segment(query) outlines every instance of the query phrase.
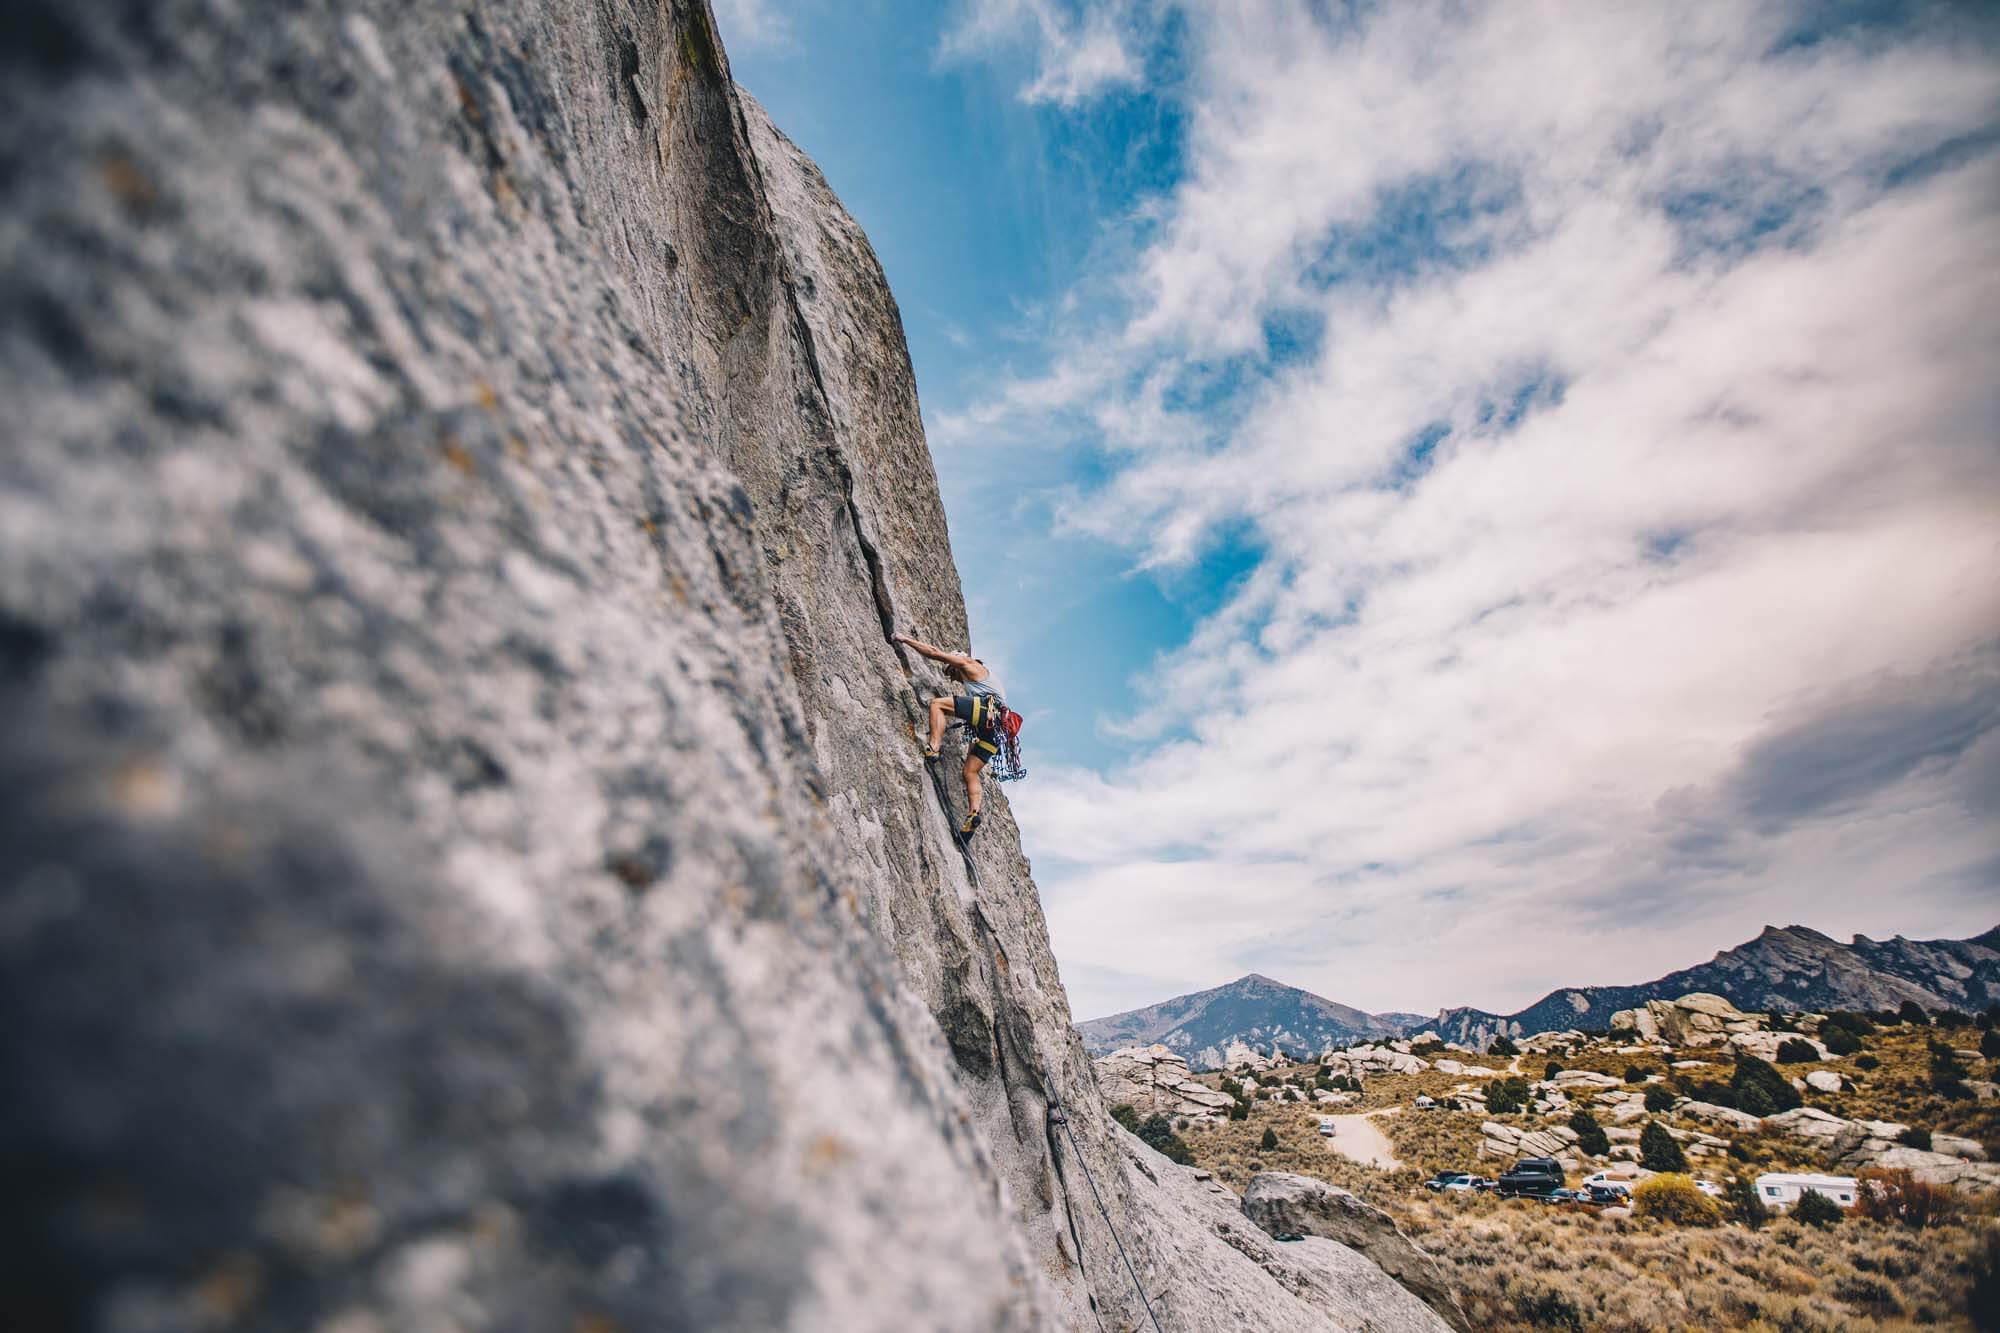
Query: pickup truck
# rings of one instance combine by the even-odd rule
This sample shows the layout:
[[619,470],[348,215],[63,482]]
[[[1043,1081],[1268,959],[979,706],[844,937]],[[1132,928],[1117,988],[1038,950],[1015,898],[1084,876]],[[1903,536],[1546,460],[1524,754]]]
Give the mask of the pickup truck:
[[1551,1158],[1522,1158],[1497,1178],[1495,1191],[1504,1197],[1524,1196],[1545,1197],[1565,1187],[1565,1177],[1561,1165]]

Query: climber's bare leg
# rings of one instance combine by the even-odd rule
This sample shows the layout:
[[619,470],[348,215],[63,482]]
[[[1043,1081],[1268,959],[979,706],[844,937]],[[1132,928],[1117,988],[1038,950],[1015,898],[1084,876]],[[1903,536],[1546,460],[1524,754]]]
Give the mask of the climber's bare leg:
[[952,714],[953,700],[952,696],[939,696],[931,700],[929,706],[929,729],[928,748],[934,751],[938,749]]
[[981,772],[986,761],[975,755],[967,755],[962,769],[969,805],[969,814],[979,814],[982,794]]

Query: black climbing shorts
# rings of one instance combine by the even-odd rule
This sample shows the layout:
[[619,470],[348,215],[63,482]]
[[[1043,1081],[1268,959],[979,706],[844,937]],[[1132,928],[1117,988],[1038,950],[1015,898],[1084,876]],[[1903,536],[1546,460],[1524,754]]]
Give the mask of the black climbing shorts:
[[972,734],[968,749],[970,755],[985,763],[998,753],[999,747],[997,741],[986,738],[998,733],[1000,719],[1005,709],[1004,702],[991,696],[979,695],[958,695],[953,699],[953,716],[967,725]]

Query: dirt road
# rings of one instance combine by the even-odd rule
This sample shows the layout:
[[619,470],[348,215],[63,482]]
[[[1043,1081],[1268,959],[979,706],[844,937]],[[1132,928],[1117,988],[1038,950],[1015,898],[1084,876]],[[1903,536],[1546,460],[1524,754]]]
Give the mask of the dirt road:
[[1398,1168],[1402,1165],[1394,1156],[1392,1144],[1385,1134],[1371,1122],[1372,1117],[1396,1114],[1398,1107],[1361,1114],[1327,1116],[1336,1131],[1328,1140],[1329,1148],[1359,1163],[1386,1170]]

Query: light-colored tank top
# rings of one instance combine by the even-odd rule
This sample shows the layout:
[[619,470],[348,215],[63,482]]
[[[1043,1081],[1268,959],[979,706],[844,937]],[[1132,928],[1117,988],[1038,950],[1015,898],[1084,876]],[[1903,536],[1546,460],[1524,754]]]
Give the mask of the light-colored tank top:
[[996,676],[989,673],[985,680],[974,682],[965,682],[967,694],[973,696],[984,696],[1004,700],[1004,693]]

